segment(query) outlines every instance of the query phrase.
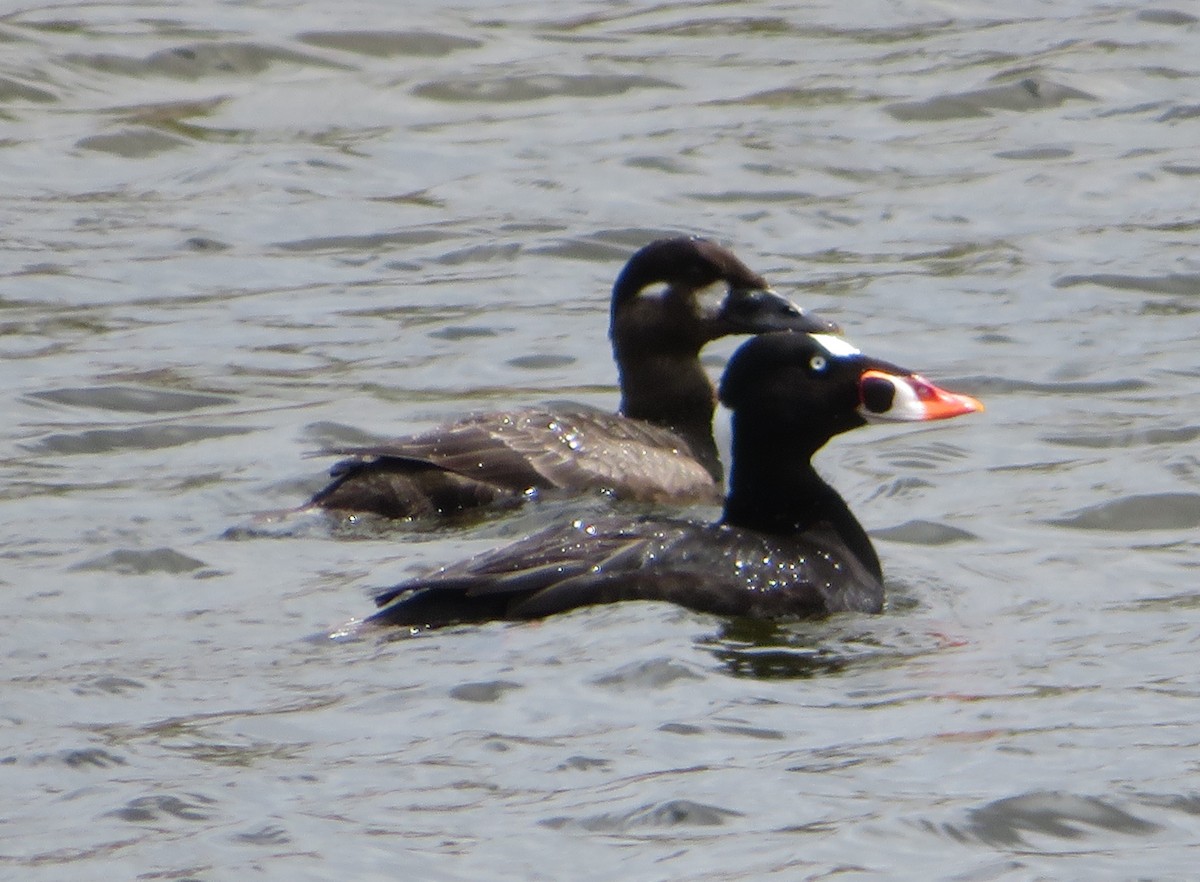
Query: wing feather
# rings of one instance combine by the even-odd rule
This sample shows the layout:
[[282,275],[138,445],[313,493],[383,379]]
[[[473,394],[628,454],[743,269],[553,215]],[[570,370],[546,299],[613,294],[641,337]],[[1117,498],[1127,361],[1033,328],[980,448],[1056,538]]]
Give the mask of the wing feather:
[[640,501],[663,501],[671,499],[717,500],[721,491],[705,468],[694,457],[686,442],[673,432],[644,422],[577,405],[566,411],[535,408],[478,414],[432,430],[375,445],[336,449],[328,452],[349,456],[368,466],[373,461],[393,467],[400,463],[436,468],[519,494],[533,489],[608,490],[622,498]]
[[847,552],[831,552],[835,533],[822,525],[811,536],[788,538],[752,532],[724,525],[660,519],[610,517],[556,527],[384,591],[375,600],[381,608],[372,618],[383,623],[440,625],[452,622],[537,618],[582,606],[626,600],[666,600],[694,610],[724,615],[807,616],[847,610],[879,611],[884,591],[878,578]]

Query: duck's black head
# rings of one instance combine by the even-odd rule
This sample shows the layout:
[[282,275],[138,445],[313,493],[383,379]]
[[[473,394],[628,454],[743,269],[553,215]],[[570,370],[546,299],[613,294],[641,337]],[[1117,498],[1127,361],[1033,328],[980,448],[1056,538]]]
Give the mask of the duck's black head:
[[[731,334],[754,334],[780,330],[835,333],[837,326],[815,314],[806,312],[772,290],[764,278],[750,269],[728,249],[708,240],[688,236],[655,240],[634,254],[623,269],[613,287],[610,333],[618,355],[636,349],[696,354],[706,342]],[[700,293],[721,281],[726,287],[725,297],[716,303],[703,302]],[[647,290],[662,283],[662,289]]]
[[910,370],[864,355],[841,337],[783,332],[762,335],[746,342],[732,355],[720,384],[720,401],[734,411],[736,422],[746,429],[750,423],[761,433],[777,433],[785,445],[800,437],[812,439],[814,450],[834,435],[871,422],[938,420],[982,410],[984,405],[969,396],[944,391]]
[[720,385],[720,400],[732,410],[732,466],[724,517],[725,523],[775,533],[794,533],[822,520],[829,521],[866,567],[879,575],[879,563],[866,535],[840,496],[818,476],[811,463],[812,455],[833,436],[871,421],[943,419],[984,409],[974,398],[944,391],[915,374],[891,364],[867,357],[839,337],[781,332],[754,337],[741,346],[730,359]]

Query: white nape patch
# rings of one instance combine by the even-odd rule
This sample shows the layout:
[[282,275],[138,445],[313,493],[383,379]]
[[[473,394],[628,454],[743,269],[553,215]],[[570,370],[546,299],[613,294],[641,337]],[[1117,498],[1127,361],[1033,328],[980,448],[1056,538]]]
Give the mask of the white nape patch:
[[817,342],[830,355],[836,357],[845,357],[862,354],[859,350],[842,337],[824,334],[810,334],[811,338]]

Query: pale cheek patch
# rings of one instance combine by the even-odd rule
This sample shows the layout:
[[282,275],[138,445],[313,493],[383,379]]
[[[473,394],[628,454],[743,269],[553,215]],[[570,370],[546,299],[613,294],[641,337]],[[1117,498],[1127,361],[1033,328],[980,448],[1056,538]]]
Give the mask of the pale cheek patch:
[[702,314],[715,315],[720,313],[724,306],[726,298],[726,290],[714,282],[696,293],[695,298]]
[[842,337],[824,334],[811,334],[810,337],[832,357],[848,357],[862,354],[859,350]]

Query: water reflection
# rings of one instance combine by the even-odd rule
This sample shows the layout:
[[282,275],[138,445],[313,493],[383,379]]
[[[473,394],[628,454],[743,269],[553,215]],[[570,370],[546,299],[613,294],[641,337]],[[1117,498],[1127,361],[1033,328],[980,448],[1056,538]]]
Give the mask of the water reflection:
[[725,672],[735,677],[768,680],[808,679],[845,673],[852,668],[888,666],[929,650],[934,644],[923,646],[908,633],[870,625],[841,625],[837,620],[808,623],[786,623],[743,618],[724,621],[716,632],[696,641],[697,645],[717,660]]

